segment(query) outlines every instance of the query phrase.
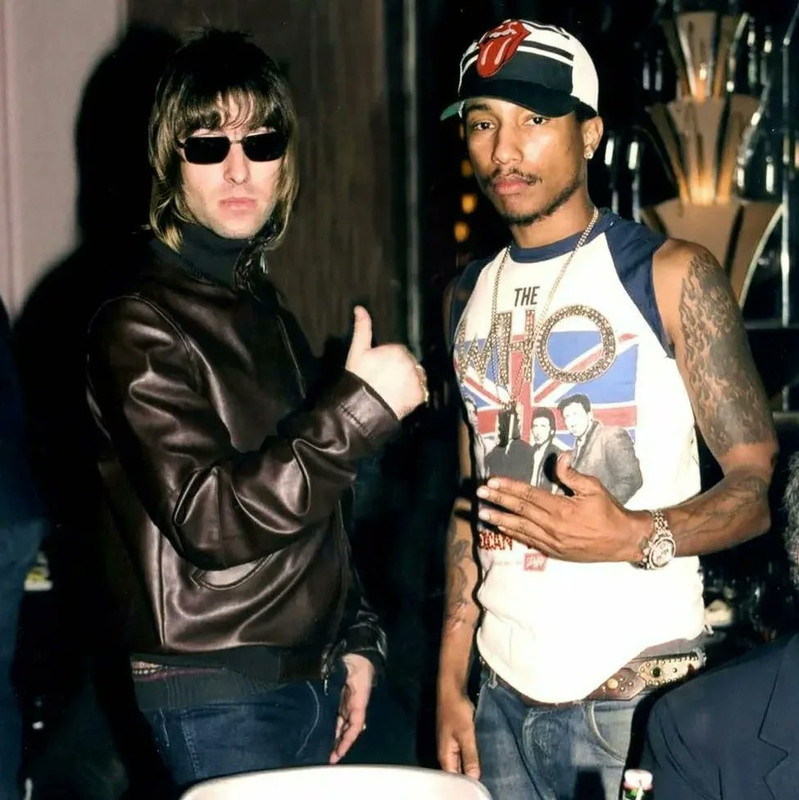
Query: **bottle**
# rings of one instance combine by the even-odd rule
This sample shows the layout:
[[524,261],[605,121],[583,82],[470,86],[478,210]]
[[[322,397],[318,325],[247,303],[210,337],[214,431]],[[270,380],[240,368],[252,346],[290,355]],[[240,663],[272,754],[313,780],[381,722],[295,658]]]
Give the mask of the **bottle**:
[[638,769],[628,769],[624,771],[623,782],[623,789],[622,796],[623,800],[651,800],[654,798],[653,789],[653,777],[650,771]]

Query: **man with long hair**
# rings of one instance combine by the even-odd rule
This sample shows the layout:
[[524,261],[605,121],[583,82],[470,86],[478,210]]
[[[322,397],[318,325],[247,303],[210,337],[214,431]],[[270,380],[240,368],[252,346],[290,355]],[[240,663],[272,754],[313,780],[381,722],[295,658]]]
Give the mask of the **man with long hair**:
[[88,395],[98,433],[99,467],[104,482],[109,524],[104,540],[121,628],[126,639],[137,703],[151,727],[156,745],[178,787],[219,775],[284,766],[339,761],[362,731],[373,677],[384,659],[385,636],[364,597],[350,558],[342,499],[352,487],[359,459],[376,451],[426,396],[425,373],[407,349],[399,345],[371,346],[371,320],[365,309],[356,307],[354,334],[344,368],[332,385],[316,386],[314,360],[301,330],[267,276],[267,255],[284,237],[297,190],[297,119],[287,85],[273,61],[241,33],[209,31],[179,49],[159,82],[150,122],[150,159],[154,175],[150,219],[153,235],[129,283],[97,311],[89,332]]

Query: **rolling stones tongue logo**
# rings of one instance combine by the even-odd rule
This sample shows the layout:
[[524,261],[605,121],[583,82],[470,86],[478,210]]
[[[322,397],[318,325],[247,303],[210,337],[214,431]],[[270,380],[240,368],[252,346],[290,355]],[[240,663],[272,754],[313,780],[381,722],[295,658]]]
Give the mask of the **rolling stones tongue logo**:
[[517,19],[502,24],[484,35],[479,42],[479,54],[476,64],[477,73],[483,78],[492,77],[511,58],[528,34],[527,30]]

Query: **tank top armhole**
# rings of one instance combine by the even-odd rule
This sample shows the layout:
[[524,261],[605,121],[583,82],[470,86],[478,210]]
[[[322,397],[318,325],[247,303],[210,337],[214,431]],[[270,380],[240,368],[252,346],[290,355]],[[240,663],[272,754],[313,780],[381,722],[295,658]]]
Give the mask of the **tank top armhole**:
[[674,351],[665,330],[655,297],[652,267],[654,254],[667,238],[641,224],[616,217],[608,227],[606,234],[608,245],[618,277],[628,295],[644,318],[669,358],[674,358]]
[[492,262],[492,257],[472,261],[467,265],[462,273],[456,280],[452,293],[449,320],[449,348],[453,348],[459,322],[474,289],[479,276],[483,268]]

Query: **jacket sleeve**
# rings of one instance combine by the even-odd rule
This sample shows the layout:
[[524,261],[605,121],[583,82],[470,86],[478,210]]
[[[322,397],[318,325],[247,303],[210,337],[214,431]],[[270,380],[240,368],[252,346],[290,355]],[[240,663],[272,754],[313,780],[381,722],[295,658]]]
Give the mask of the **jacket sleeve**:
[[204,391],[192,349],[166,315],[146,300],[130,297],[109,302],[97,313],[89,331],[88,388],[91,410],[148,514],[184,559],[203,569],[224,569],[268,555],[332,514],[342,494],[354,481],[357,460],[380,446],[398,427],[397,417],[369,387],[347,371],[311,410],[291,415],[278,424],[278,435],[266,436],[259,449],[242,453],[232,445],[229,433]]
[[345,617],[347,621],[346,627],[341,632],[342,638],[339,644],[342,655],[351,653],[364,656],[372,662],[376,671],[375,679],[379,679],[384,675],[387,652],[387,640],[386,635],[380,624],[378,616],[368,603],[356,567],[352,563],[348,601],[349,610]]

